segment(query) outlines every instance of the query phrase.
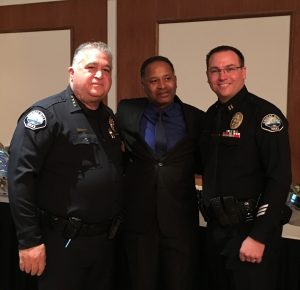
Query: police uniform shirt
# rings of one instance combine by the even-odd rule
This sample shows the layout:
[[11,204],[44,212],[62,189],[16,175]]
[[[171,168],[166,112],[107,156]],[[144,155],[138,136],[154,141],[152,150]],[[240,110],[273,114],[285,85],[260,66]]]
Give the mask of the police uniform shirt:
[[[118,131],[113,114],[110,109],[102,103],[96,112],[88,112],[82,109],[74,97],[69,86],[64,92],[37,102],[22,115],[19,121],[10,146],[9,174],[9,196],[13,216],[15,220],[20,247],[28,247],[39,244],[42,240],[36,210],[40,208],[54,215],[64,217],[75,216],[88,223],[97,223],[109,220],[120,211],[121,203],[121,179],[122,173],[121,144]],[[95,126],[99,122],[98,128]]]
[[290,153],[288,135],[288,125],[286,119],[277,107],[266,101],[248,92],[245,86],[238,94],[225,104],[217,102],[209,108],[206,115],[203,135],[204,147],[203,153],[204,169],[203,182],[205,202],[209,205],[209,200],[216,196],[233,196],[240,200],[252,198],[257,199],[258,206],[257,213],[257,218],[251,234],[253,238],[264,242],[272,228],[279,223],[280,214],[288,193],[291,180]]

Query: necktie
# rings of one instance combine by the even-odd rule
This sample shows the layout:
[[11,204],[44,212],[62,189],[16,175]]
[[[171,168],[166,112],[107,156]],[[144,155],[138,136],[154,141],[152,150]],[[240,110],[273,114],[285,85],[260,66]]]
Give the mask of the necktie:
[[158,114],[158,118],[156,122],[155,129],[155,150],[158,156],[158,157],[162,157],[167,151],[167,140],[165,130],[162,119],[163,112],[159,112]]

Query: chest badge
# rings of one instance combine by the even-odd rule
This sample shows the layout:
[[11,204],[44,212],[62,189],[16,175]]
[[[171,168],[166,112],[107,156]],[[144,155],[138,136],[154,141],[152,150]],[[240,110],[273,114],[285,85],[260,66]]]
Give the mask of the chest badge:
[[238,128],[241,124],[243,120],[243,114],[240,112],[236,112],[238,113],[235,113],[230,122],[230,129],[234,130]]
[[108,132],[112,139],[115,139],[117,135],[118,136],[119,135],[116,128],[115,120],[110,116],[108,121],[109,123],[109,125]]

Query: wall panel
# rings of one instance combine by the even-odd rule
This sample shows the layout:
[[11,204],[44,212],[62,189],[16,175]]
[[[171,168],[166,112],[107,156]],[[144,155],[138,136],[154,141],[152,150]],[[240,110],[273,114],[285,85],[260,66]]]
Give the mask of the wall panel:
[[81,43],[85,41],[101,40],[105,42],[107,41],[107,0],[70,0],[68,1],[49,2],[30,4],[4,6],[0,6],[0,33],[13,32],[64,29],[71,29],[72,33],[71,38],[71,52]]

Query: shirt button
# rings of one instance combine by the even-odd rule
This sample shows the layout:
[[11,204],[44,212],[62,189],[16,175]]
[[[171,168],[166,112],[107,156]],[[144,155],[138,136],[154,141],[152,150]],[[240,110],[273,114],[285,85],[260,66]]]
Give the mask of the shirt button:
[[161,163],[160,161],[158,164],[159,167],[162,167],[163,165],[162,161]]

